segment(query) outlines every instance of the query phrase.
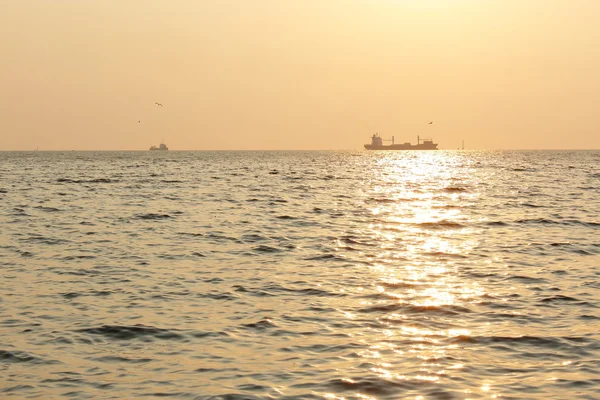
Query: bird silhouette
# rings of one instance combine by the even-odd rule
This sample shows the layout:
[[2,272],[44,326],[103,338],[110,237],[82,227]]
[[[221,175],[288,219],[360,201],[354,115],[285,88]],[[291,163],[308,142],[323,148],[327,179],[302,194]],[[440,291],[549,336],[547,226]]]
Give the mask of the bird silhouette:
[[156,105],[162,107],[164,106],[160,103],[156,102],[155,102]]
[[429,123],[429,124],[433,124],[433,121],[432,121],[430,122]]

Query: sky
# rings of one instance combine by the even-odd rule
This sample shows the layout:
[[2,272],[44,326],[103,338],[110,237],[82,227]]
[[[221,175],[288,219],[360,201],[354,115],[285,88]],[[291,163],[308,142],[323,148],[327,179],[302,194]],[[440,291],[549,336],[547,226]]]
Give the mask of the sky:
[[600,0],[67,0],[0,0],[0,150],[144,150],[163,141],[173,150],[303,150],[362,149],[374,132],[398,142],[417,142],[417,136],[431,138],[443,149],[456,149],[463,144],[470,149],[600,149]]

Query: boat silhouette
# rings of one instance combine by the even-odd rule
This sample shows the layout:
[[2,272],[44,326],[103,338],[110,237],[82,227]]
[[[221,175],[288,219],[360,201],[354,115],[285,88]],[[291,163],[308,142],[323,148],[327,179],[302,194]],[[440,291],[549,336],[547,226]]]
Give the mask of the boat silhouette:
[[[433,139],[421,139],[417,136],[418,140],[416,145],[413,145],[409,142],[401,144],[395,144],[393,135],[391,140],[385,140],[380,137],[376,132],[371,138],[371,144],[364,144],[365,149],[370,150],[437,150],[438,143],[433,143]],[[390,141],[393,143],[389,145],[383,144],[384,141]]]

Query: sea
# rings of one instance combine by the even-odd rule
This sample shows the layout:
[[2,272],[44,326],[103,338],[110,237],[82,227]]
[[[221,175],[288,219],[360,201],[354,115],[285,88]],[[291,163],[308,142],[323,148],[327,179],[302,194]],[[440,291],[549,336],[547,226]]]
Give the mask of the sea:
[[600,151],[330,151],[0,152],[0,399],[194,399],[198,400],[287,399],[600,399]]

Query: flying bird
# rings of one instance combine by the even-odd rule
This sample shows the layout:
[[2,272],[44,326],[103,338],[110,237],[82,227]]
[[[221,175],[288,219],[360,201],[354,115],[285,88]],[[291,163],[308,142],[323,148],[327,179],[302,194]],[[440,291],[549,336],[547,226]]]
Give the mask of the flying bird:
[[161,103],[155,102],[156,105],[162,107],[163,105]]
[[429,124],[433,124],[433,121],[432,121],[430,122],[429,123]]

